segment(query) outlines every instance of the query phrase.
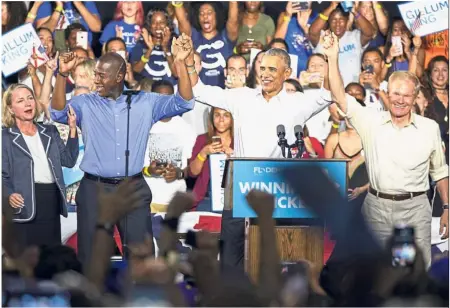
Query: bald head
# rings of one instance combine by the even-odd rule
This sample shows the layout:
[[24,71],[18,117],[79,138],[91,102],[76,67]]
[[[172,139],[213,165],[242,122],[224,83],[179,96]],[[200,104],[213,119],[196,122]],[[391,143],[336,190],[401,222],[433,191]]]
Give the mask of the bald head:
[[126,63],[124,59],[118,54],[114,52],[110,52],[105,54],[99,58],[99,62],[107,64],[109,64],[108,70],[111,75],[116,75],[121,74],[125,79],[126,69]]

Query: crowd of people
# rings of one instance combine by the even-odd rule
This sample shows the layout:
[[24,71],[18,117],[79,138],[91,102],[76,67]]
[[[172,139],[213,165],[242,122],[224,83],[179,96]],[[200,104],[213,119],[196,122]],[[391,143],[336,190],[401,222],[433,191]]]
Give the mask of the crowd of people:
[[[2,33],[8,32],[28,22],[33,25],[49,60],[36,68],[33,53],[26,68],[2,80],[2,117],[3,305],[14,306],[37,304],[61,306],[145,305],[170,306],[360,306],[405,305],[448,306],[448,250],[432,253],[432,217],[439,217],[439,237],[445,241],[449,236],[448,30],[419,37],[400,17],[392,16],[380,1],[329,2],[323,10],[315,10],[315,3],[306,1],[279,3],[283,10],[276,20],[264,13],[264,1],[229,2],[226,8],[219,2],[170,2],[165,9],[153,8],[146,12],[142,1],[116,1],[113,20],[103,24],[95,2],[2,2]],[[288,144],[296,143],[296,127],[302,126],[302,145],[289,150],[302,159],[348,159],[348,197],[344,199],[326,175],[312,167],[308,176],[297,177],[292,169],[285,176],[305,205],[323,219],[336,245],[324,267],[306,260],[282,265],[276,246],[273,196],[254,190],[247,195],[247,202],[257,215],[260,234],[260,271],[255,282],[244,273],[245,220],[232,217],[232,202],[225,197],[220,236],[203,231],[186,234],[186,243],[192,248],[187,256],[177,251],[179,218],[184,212],[212,211],[210,156],[221,153],[229,157],[286,158],[275,131],[283,123]],[[61,244],[61,215],[67,217],[72,195],[76,195],[77,251]],[[67,188],[62,167],[73,168],[79,159],[81,141],[85,147],[79,167],[84,174],[81,181]],[[165,213],[155,257],[151,213]],[[118,227],[126,262],[110,262],[116,251],[112,235]],[[393,257],[398,240],[409,231],[409,250]]]

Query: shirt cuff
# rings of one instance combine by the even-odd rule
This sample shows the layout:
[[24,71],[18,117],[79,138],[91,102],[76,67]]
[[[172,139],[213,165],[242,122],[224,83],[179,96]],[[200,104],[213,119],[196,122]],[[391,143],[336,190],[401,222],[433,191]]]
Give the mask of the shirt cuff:
[[430,175],[433,181],[436,182],[445,178],[449,176],[449,173],[448,168],[450,167],[446,164],[434,170],[430,170]]
[[[52,120],[56,122],[59,122],[67,116],[68,106],[68,104],[66,104],[63,110],[57,110],[52,108],[50,104],[49,109],[51,120]],[[61,122],[64,123],[66,122]]]
[[195,98],[193,95],[193,98],[189,100],[186,100],[180,95],[179,90],[176,94],[177,100],[180,100],[183,101],[191,110],[194,106]]

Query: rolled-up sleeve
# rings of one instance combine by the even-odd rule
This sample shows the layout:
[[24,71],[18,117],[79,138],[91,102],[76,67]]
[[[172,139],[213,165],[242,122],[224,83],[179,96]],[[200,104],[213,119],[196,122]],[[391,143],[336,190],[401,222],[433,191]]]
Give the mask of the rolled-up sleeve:
[[346,115],[350,123],[355,129],[362,138],[366,133],[372,129],[370,125],[367,124],[371,123],[374,119],[378,119],[379,118],[374,116],[374,112],[368,108],[363,107],[357,102],[355,98],[347,94],[346,93],[347,103],[347,112],[346,114],[341,111],[342,113]]
[[434,130],[433,135],[434,133],[433,144],[433,151],[431,155],[430,162],[430,175],[433,181],[437,182],[438,181],[449,176],[448,166],[446,163],[445,155],[442,143],[440,132],[438,125],[434,125]]
[[81,96],[76,96],[71,99],[65,106],[63,110],[57,110],[52,108],[50,104],[49,109],[49,110],[51,118],[53,121],[63,124],[68,124],[68,118],[67,113],[69,109],[69,105],[73,108],[77,118],[77,126],[81,128],[82,112],[82,104],[84,100],[84,99],[88,99],[86,95],[79,95]]
[[153,109],[152,113],[153,123],[155,123],[165,118],[169,118],[175,116],[180,115],[193,109],[195,100],[194,99],[188,100],[183,99],[178,92],[174,95],[165,95],[153,93],[146,93],[149,97],[150,100],[153,100]]

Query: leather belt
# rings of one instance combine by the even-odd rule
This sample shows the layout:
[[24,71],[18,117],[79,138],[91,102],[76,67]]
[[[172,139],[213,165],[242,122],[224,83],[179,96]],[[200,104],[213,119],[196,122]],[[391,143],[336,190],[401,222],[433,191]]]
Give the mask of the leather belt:
[[[87,173],[85,173],[84,176],[87,179],[97,182],[105,183],[106,184],[117,185],[119,184],[126,179],[125,177],[109,178],[100,177],[98,176]],[[143,177],[142,172],[139,173],[128,177],[131,179],[138,179]]]
[[419,196],[426,193],[426,191],[420,192],[413,192],[402,194],[397,194],[397,195],[382,193],[370,187],[369,190],[370,193],[378,197],[379,198],[386,199],[394,201],[401,201],[414,198],[414,197]]

